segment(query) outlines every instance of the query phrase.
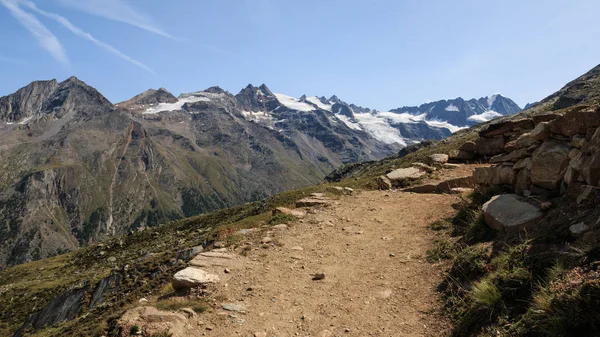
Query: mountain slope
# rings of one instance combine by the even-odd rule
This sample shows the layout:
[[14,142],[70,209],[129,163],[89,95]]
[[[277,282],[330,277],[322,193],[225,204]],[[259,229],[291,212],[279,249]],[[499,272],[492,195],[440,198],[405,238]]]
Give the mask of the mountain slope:
[[143,93],[126,102],[114,106],[97,91],[74,77],[62,82],[35,82],[14,94],[2,98],[0,112],[4,122],[0,124],[0,224],[0,267],[51,256],[115,235],[179,218],[264,198],[277,192],[320,182],[326,173],[343,163],[377,158],[393,152],[395,148],[379,143],[366,133],[349,129],[345,124],[330,120],[322,111],[300,114],[280,104],[276,114],[276,128],[265,126],[245,117],[242,106],[255,110],[262,105],[256,100],[244,105],[243,92],[236,97],[216,87],[203,91],[175,97],[163,89]]

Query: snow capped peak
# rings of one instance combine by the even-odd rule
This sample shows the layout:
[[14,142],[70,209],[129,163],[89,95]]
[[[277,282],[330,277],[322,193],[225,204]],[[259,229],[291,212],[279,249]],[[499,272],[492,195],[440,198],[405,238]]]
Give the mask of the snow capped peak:
[[315,108],[310,105],[290,96],[282,94],[274,93],[274,94],[279,102],[280,103],[284,106],[290,109],[299,111],[308,112],[315,110]]
[[328,111],[332,112],[332,105],[328,102],[326,103],[322,101],[323,100],[317,97],[318,96],[306,97],[304,96],[306,101],[313,104],[319,108]]

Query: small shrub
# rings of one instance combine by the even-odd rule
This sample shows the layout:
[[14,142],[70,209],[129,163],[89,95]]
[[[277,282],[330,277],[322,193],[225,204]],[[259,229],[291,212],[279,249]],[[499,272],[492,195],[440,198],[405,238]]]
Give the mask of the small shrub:
[[496,308],[500,302],[502,297],[500,290],[494,285],[492,281],[488,279],[485,279],[476,283],[470,293],[474,306],[478,309],[484,309],[490,312],[494,312]]
[[130,335],[139,335],[141,332],[141,328],[139,326],[135,325],[133,325],[132,327],[131,325],[130,331]]
[[430,229],[437,231],[446,230],[451,228],[451,223],[446,220],[442,219],[435,221],[429,225]]

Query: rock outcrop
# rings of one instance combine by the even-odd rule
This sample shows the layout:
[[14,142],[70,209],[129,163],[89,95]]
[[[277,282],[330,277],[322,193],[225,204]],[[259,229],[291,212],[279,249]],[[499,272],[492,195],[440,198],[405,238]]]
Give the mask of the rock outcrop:
[[[576,106],[564,112],[555,114],[554,118],[523,118],[493,123],[479,132],[480,138],[473,142],[466,143],[460,148],[471,156],[489,160],[494,166],[475,169],[474,176],[477,183],[483,185],[513,185],[516,193],[521,195],[566,193],[577,197],[581,195],[580,190],[585,186],[600,187],[600,107]],[[504,144],[501,150],[499,144]],[[497,153],[492,157],[488,156]]]

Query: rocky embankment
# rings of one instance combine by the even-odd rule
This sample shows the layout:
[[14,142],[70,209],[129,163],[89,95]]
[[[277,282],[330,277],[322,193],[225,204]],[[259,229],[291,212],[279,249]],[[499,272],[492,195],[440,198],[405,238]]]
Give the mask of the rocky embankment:
[[[450,154],[452,159],[461,160],[488,159],[492,166],[476,168],[473,175],[477,185],[510,185],[514,187],[515,197],[494,199],[483,209],[492,212],[497,208],[505,215],[508,209],[515,213],[515,218],[507,218],[501,221],[488,214],[488,218],[493,228],[501,230],[520,228],[539,219],[542,215],[539,211],[520,204],[522,197],[532,199],[543,208],[549,207],[543,202],[563,195],[574,200],[578,204],[597,202],[597,193],[600,183],[600,107],[577,106],[561,114],[547,114],[512,120],[491,124],[479,132],[479,137],[476,141],[463,144],[460,149]],[[575,225],[571,229],[572,234],[578,234],[595,224]]]

